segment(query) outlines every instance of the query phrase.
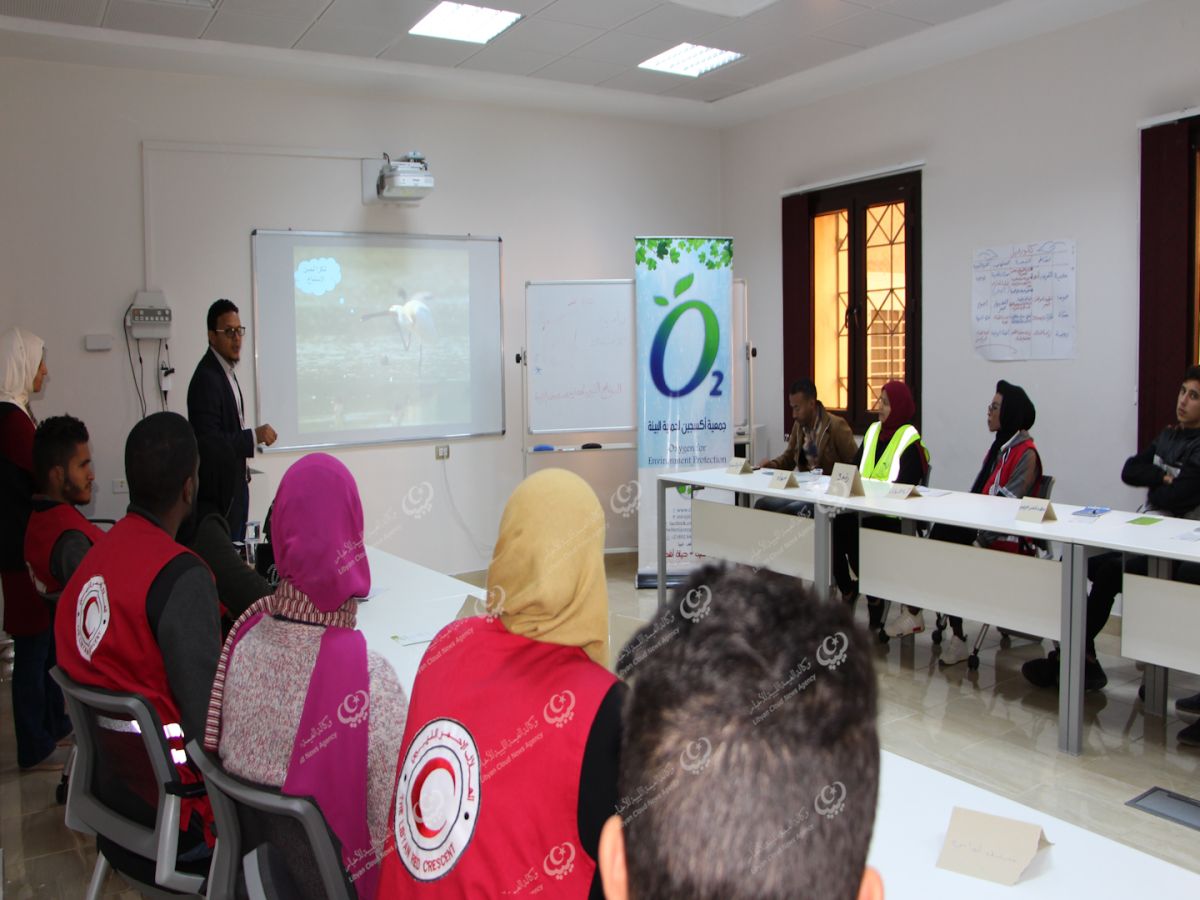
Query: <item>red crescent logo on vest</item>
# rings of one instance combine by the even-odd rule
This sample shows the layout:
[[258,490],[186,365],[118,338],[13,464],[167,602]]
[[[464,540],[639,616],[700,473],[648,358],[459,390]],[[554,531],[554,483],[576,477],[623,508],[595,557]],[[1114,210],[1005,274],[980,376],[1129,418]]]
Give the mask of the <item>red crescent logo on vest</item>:
[[405,753],[396,792],[394,829],[397,853],[411,875],[421,881],[432,881],[443,877],[453,868],[469,844],[475,830],[480,803],[480,771],[479,756],[474,738],[459,721],[444,718],[430,721],[416,734]]
[[86,582],[76,602],[76,642],[78,651],[83,658],[90,662],[94,652],[106,632],[110,619],[110,606],[107,594],[106,584],[102,576],[98,575]]
[[546,874],[560,881],[573,870],[576,853],[572,843],[567,842],[553,848],[543,861],[543,869]]

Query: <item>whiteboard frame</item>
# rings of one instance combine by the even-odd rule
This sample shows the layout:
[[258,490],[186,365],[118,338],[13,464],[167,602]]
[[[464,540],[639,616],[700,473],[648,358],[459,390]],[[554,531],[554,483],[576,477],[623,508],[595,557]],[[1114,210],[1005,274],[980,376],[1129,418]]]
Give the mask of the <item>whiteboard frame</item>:
[[250,234],[251,302],[255,338],[254,345],[254,391],[256,412],[261,409],[259,377],[260,367],[258,340],[259,302],[255,240],[258,235],[288,235],[300,237],[337,238],[375,237],[382,238],[411,238],[435,240],[493,242],[497,243],[499,284],[498,293],[500,333],[499,377],[500,381],[500,430],[446,434],[429,437],[398,438],[394,437],[376,440],[332,441],[275,448],[264,446],[259,450],[264,454],[298,452],[344,447],[421,443],[479,437],[503,437],[507,432],[506,384],[504,374],[505,345],[504,334],[504,244],[502,236],[469,234],[444,235],[403,232],[377,232],[315,231],[284,229],[254,228]]
[[[612,278],[610,279],[559,279],[526,281],[525,344],[521,352],[523,411],[525,430],[526,435],[545,435],[591,433],[631,433],[637,431],[636,412],[636,396],[635,403],[634,422],[629,426],[621,426],[533,429],[529,423],[528,375],[527,355],[529,340],[528,290],[531,286],[584,285],[603,285],[624,284],[633,289],[634,278]],[[630,308],[635,312],[636,298]],[[634,347],[636,375],[636,347]]]

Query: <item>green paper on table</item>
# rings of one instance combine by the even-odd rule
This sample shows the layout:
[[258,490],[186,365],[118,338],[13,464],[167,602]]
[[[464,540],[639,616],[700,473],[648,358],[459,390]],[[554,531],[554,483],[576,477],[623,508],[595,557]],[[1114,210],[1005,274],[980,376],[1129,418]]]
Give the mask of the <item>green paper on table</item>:
[[1128,524],[1141,525],[1153,525],[1163,520],[1161,518],[1152,516],[1140,516],[1128,520]]

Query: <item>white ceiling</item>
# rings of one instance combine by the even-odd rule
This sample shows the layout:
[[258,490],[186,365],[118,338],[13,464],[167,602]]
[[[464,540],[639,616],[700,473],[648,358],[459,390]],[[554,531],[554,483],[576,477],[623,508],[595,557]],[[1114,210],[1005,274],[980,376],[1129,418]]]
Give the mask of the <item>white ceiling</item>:
[[[910,71],[1145,2],[1141,0],[773,0],[541,0],[475,0],[521,13],[523,18],[485,46],[409,35],[408,30],[436,5],[436,0],[0,0],[0,54],[148,68],[270,75],[324,83],[403,87],[416,92],[482,97],[501,95],[514,102],[540,103],[722,125]],[[684,40],[741,52],[745,58],[695,79],[638,69],[637,64]]]

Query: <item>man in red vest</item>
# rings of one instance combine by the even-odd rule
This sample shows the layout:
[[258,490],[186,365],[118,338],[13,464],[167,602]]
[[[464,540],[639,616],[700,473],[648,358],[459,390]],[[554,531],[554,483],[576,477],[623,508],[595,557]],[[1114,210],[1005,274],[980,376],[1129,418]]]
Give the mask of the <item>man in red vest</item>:
[[625,707],[617,811],[603,826],[598,863],[607,900],[687,897],[696,900],[785,900],[796,897],[883,900],[881,876],[866,864],[876,811],[880,758],[876,721],[876,685],[870,643],[845,604],[822,602],[797,579],[769,572],[708,566],[695,573],[626,647],[642,647]]
[[[212,574],[199,558],[173,540],[177,530],[192,509],[196,493],[198,456],[196,441],[189,422],[177,413],[161,412],[141,420],[131,431],[125,446],[125,466],[131,501],[127,513],[87,554],[63,590],[56,612],[55,631],[59,665],[76,682],[119,692],[134,692],[146,697],[160,716],[183,782],[192,783],[200,779],[189,767],[182,749],[186,739],[203,737],[209,696],[221,646],[218,600]],[[197,838],[203,825],[212,822],[207,798],[184,800],[181,828]]]
[[25,559],[36,589],[49,600],[55,600],[87,552],[103,533],[76,509],[91,502],[94,477],[88,430],[83,422],[69,415],[48,418],[37,427],[33,447],[35,490],[32,512],[26,531],[24,550]]

